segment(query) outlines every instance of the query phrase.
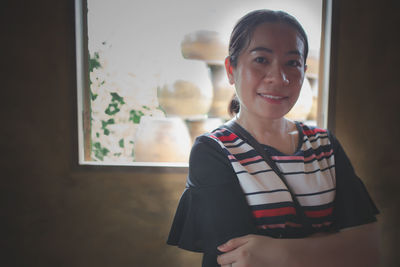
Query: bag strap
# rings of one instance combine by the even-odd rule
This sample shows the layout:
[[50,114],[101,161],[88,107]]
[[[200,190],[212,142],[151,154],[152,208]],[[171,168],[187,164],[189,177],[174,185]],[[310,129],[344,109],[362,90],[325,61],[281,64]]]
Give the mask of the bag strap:
[[249,134],[246,130],[233,120],[232,120],[224,124],[227,128],[239,136],[243,140],[250,145],[261,155],[264,160],[278,176],[287,188],[293,200],[294,205],[296,212],[301,218],[305,228],[310,228],[311,224],[308,218],[305,213],[304,208],[300,204],[297,198],[293,192],[287,181],[285,177],[271,157],[268,153],[254,137]]

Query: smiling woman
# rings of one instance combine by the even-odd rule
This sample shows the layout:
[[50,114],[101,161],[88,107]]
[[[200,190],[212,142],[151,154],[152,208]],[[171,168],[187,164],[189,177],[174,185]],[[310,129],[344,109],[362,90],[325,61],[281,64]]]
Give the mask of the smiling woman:
[[191,151],[186,188],[180,200],[167,243],[185,249],[203,253],[202,266],[277,266],[378,266],[378,241],[376,217],[378,211],[361,181],[357,176],[339,142],[329,130],[286,118],[298,98],[305,77],[308,41],[303,29],[294,17],[285,12],[262,9],[250,12],[240,19],[233,30],[229,45],[229,55],[225,61],[226,70],[230,81],[235,87],[239,104],[239,110],[235,117],[211,132],[198,136]]
[[[310,42],[310,56],[307,62],[307,70],[300,54],[289,53],[285,63],[273,61],[270,70],[278,72],[285,70],[282,82],[290,81],[290,86],[294,85],[294,75],[285,69],[302,70],[306,78],[302,90],[297,93],[299,100],[287,116],[293,119],[326,126],[326,113],[316,112],[327,108],[322,108],[323,98],[328,90],[320,85],[328,78],[318,74],[320,58],[327,55],[326,51],[321,52],[321,30],[324,24],[323,15],[325,11],[322,0],[289,0],[245,1],[205,1],[189,2],[180,0],[143,2],[123,0],[111,2],[107,1],[76,0],[77,19],[78,93],[80,164],[150,166],[187,166],[190,143],[200,134],[212,130],[230,118],[226,111],[233,92],[233,87],[223,71],[225,58],[228,54],[228,41],[231,28],[237,17],[251,10],[266,7],[289,11],[297,16],[304,23]],[[269,46],[249,52],[248,57],[255,57],[252,62],[255,76],[258,65],[265,65],[278,51]],[[271,104],[282,102],[291,107],[295,98],[269,91],[259,91],[257,97]],[[145,135],[146,139],[138,140],[139,134],[151,119],[146,117],[155,118],[152,125],[181,129],[170,135],[156,133],[156,128]],[[146,147],[150,154],[160,156],[146,156],[139,147]],[[187,151],[177,156],[171,147],[177,147],[179,151]],[[180,126],[176,128],[172,124],[186,125],[184,129]],[[249,108],[254,104],[250,102],[243,108]],[[240,65],[234,71],[241,71]],[[302,52],[302,47],[295,48]]]

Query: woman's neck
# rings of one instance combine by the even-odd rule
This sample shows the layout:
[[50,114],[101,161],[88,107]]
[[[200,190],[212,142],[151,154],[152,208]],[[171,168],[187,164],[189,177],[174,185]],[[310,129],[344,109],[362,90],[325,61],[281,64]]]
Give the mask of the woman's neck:
[[297,147],[298,141],[298,134],[297,129],[295,123],[289,120],[282,117],[277,119],[262,118],[249,116],[244,112],[240,112],[236,116],[236,122],[244,128],[260,143],[268,145],[273,147],[279,150],[284,153],[289,154],[294,153]]
[[243,112],[239,112],[236,116],[236,121],[244,128],[249,132],[257,136],[270,135],[276,136],[281,135],[286,135],[289,131],[293,130],[294,123],[288,120],[283,117],[277,119],[261,118],[253,116],[250,116]]

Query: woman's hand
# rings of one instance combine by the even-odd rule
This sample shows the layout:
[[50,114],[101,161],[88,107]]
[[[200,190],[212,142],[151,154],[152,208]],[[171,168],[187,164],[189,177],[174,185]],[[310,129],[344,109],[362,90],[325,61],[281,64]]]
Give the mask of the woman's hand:
[[256,267],[260,266],[265,267],[271,266],[276,267],[282,266],[289,267],[295,266],[318,267],[335,267],[339,266],[344,267],[375,267],[379,265],[379,245],[378,247],[379,234],[377,223],[371,223],[340,231],[342,232],[328,234],[316,235],[307,238],[293,239],[274,239],[269,237],[256,235],[248,235],[230,240],[217,248],[224,253],[217,258],[218,263],[223,266],[243,267],[246,266]]
[[253,267],[261,267],[272,266],[276,267],[283,266],[288,266],[289,253],[284,246],[284,242],[280,242],[283,240],[275,239],[265,236],[253,235],[248,235],[241,237],[232,239],[217,248],[224,253],[217,258],[218,263],[222,266],[230,267],[232,263],[234,267],[250,266]]

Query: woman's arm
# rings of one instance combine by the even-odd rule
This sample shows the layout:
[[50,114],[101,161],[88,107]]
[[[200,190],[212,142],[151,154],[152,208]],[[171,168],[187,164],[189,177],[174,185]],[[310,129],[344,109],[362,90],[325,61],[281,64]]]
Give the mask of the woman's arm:
[[341,232],[319,236],[321,235],[300,239],[274,239],[269,237],[256,235],[249,235],[238,238],[232,239],[218,248],[223,254],[218,257],[218,263],[225,266],[243,267],[241,266],[261,267],[272,266],[277,267],[281,266],[290,267],[322,267],[320,266],[328,267],[333,266],[348,267],[375,267],[379,265],[379,248],[377,222],[368,224],[340,231]]

